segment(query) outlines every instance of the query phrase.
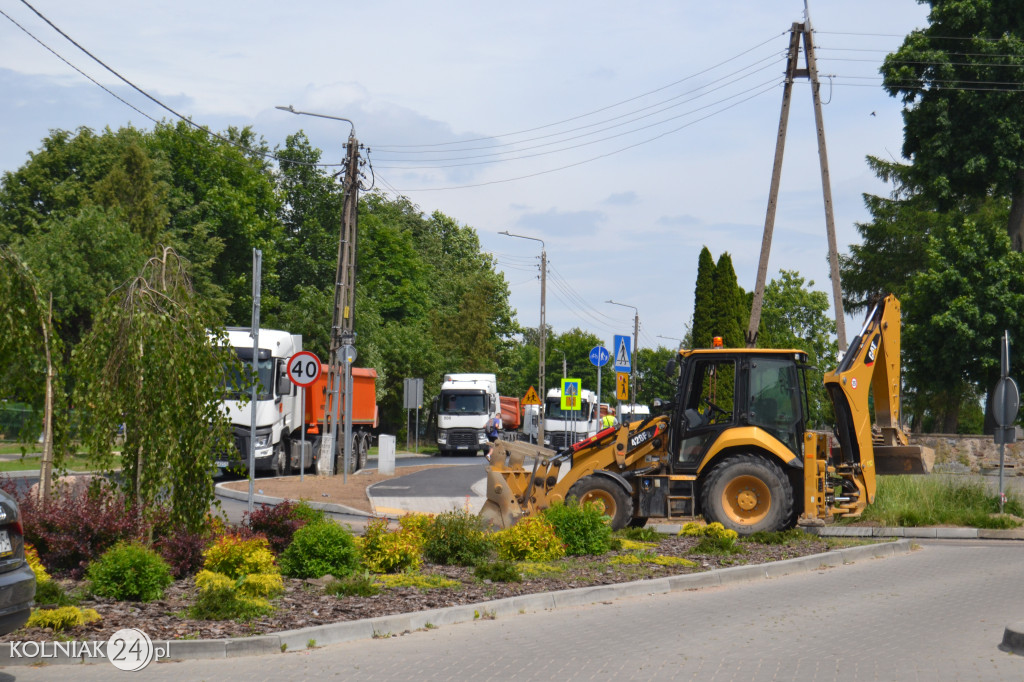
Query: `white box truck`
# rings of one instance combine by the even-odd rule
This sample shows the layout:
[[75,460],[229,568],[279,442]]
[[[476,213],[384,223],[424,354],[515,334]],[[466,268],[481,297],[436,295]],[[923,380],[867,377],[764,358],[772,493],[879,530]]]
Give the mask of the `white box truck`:
[[596,393],[587,389],[581,389],[580,394],[580,410],[562,410],[561,405],[561,391],[557,387],[548,391],[544,407],[544,446],[557,451],[595,435],[600,429],[600,419],[598,415]]
[[453,373],[445,374],[440,393],[435,402],[437,418],[437,443],[441,455],[475,455],[488,449],[487,428],[491,419],[496,416],[501,417],[501,410],[495,375],[482,373]]

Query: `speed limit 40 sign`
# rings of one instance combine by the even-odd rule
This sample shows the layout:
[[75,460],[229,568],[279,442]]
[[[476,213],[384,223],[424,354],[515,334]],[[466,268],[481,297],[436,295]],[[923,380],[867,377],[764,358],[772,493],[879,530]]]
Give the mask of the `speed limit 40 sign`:
[[295,384],[302,387],[308,386],[315,382],[320,375],[321,371],[321,363],[318,357],[314,353],[307,351],[300,351],[292,356],[289,360],[287,366],[287,374],[290,380]]

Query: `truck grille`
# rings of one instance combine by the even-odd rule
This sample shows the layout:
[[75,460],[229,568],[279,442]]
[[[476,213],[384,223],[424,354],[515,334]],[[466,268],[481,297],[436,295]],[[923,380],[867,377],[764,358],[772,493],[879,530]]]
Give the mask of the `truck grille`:
[[478,446],[478,432],[470,429],[452,429],[448,431],[448,446]]
[[584,434],[574,434],[571,432],[566,432],[553,432],[550,437],[551,447],[558,450],[562,449],[576,442],[584,440],[587,436]]

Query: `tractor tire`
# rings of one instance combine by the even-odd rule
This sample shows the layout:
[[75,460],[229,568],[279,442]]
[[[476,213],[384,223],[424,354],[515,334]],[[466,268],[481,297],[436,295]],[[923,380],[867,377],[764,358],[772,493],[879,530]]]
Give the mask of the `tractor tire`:
[[581,505],[587,502],[598,502],[603,505],[605,514],[611,518],[611,526],[613,530],[619,530],[625,527],[632,517],[633,505],[631,496],[617,483],[609,478],[601,476],[588,475],[578,481],[569,489],[567,497],[576,497]]
[[701,511],[708,522],[718,522],[744,536],[760,531],[775,531],[785,529],[793,521],[794,495],[791,483],[777,463],[751,454],[742,454],[725,459],[711,471],[701,487]]

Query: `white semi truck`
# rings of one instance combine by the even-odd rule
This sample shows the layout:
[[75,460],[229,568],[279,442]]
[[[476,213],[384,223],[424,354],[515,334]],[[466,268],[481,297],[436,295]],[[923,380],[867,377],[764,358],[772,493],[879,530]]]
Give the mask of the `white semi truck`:
[[501,410],[495,374],[482,373],[454,373],[445,375],[439,396],[435,401],[437,418],[437,442],[441,456],[459,454],[475,456],[478,451],[486,451],[488,447],[487,431],[489,422],[496,416],[500,418]]
[[[289,458],[288,445],[292,436],[298,438],[301,427],[302,409],[297,389],[287,377],[287,361],[295,353],[302,350],[302,337],[281,330],[259,329],[257,364],[258,383],[255,407],[255,470],[273,470],[278,476],[288,471]],[[248,470],[252,419],[251,391],[244,387],[240,392],[237,387],[246,385],[236,376],[233,387],[229,386],[223,404],[233,426],[234,448],[215,464],[220,468]],[[245,376],[249,373],[253,360],[253,340],[250,328],[227,328],[228,341],[242,363]]]
[[544,446],[555,450],[559,450],[595,435],[600,428],[600,419],[598,414],[596,393],[587,389],[581,389],[580,394],[580,410],[562,410],[561,405],[561,389],[553,388],[548,391],[544,407]]

